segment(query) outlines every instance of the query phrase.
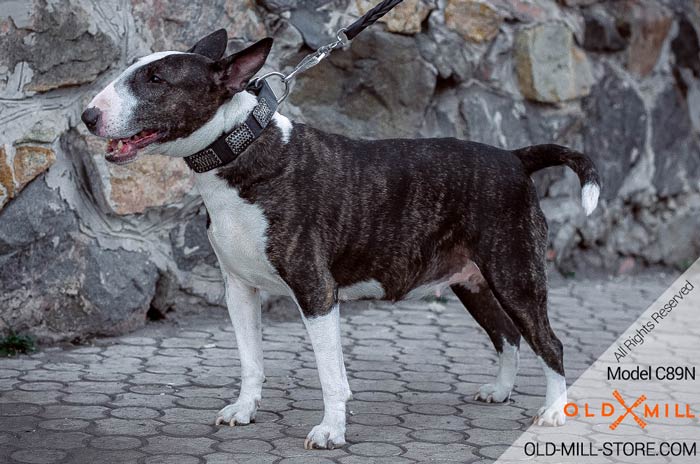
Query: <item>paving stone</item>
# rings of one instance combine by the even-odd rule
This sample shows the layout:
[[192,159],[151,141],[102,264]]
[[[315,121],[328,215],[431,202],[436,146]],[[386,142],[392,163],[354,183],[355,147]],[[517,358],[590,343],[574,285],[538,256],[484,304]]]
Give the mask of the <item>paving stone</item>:
[[87,419],[85,420],[95,419],[106,416],[108,409],[104,407],[100,406],[70,405],[49,405],[44,408],[44,411],[41,416],[48,419],[59,419],[63,418],[78,419]]
[[331,464],[335,461],[326,458],[314,456],[309,457],[303,456],[298,457],[292,457],[283,459],[279,461],[279,464]]
[[145,464],[175,464],[173,463],[182,464],[199,464],[200,460],[194,456],[182,454],[163,454],[155,456],[150,456],[144,459],[143,462]]
[[233,453],[234,455],[240,453],[253,453],[251,454],[266,452],[272,450],[273,446],[269,443],[263,440],[245,439],[240,439],[236,440],[231,440],[222,442],[215,446],[221,451],[227,451]]
[[400,418],[387,414],[357,414],[350,417],[350,421],[357,424],[372,425],[378,426],[385,425],[396,425],[400,423]]
[[103,419],[95,421],[95,434],[100,435],[119,435],[142,436],[148,436],[156,434],[158,428],[162,423],[151,419],[137,420],[130,420],[112,418],[108,419]]
[[476,456],[473,447],[465,444],[458,444],[454,443],[446,444],[437,444],[412,442],[404,445],[405,451],[404,457],[416,460],[420,462],[430,461],[435,462],[443,460],[448,461],[467,462]]
[[111,411],[111,416],[124,419],[150,419],[158,417],[160,415],[159,411],[150,408],[140,407],[125,407],[121,408],[116,408]]
[[34,416],[11,416],[9,417],[3,417],[0,423],[2,426],[2,430],[6,432],[25,432],[32,431],[36,429],[41,419]]
[[78,393],[74,394],[65,395],[61,400],[72,404],[82,404],[91,405],[103,404],[107,403],[111,401],[110,397],[104,394],[98,393]]
[[13,378],[19,376],[20,372],[21,371],[10,369],[0,369],[0,378]]
[[137,438],[125,436],[108,436],[104,437],[98,437],[89,441],[90,445],[96,448],[106,450],[116,450],[135,449],[141,446],[141,441]]
[[124,407],[127,406],[142,406],[154,408],[159,410],[175,406],[175,402],[178,398],[174,396],[162,393],[157,395],[145,395],[134,393],[126,393],[115,395],[115,399],[111,403],[112,405]]
[[452,431],[441,429],[426,429],[424,430],[417,430],[409,433],[409,436],[417,441],[423,442],[440,443],[446,444],[464,442],[464,434],[458,431]]
[[17,447],[28,448],[56,449],[65,450],[83,447],[85,443],[91,436],[82,432],[65,432],[43,431],[37,431],[35,432],[22,434]]
[[55,463],[61,461],[67,454],[63,451],[52,449],[36,449],[32,450],[21,450],[14,452],[11,456],[11,458],[20,463],[38,464],[46,464]]
[[72,431],[81,430],[86,428],[91,424],[88,421],[79,419],[55,419],[42,421],[38,424],[40,428],[49,430],[62,431]]
[[373,457],[380,456],[396,456],[402,454],[403,450],[397,446],[387,443],[360,443],[352,445],[348,448],[349,452],[363,456]]
[[32,415],[40,413],[42,410],[41,406],[24,403],[18,403],[8,403],[4,404],[0,403],[0,416],[21,416]]
[[132,450],[111,450],[86,448],[69,451],[69,455],[63,462],[80,464],[87,463],[132,464],[137,463],[144,454],[140,452]]
[[[374,306],[378,308],[344,312],[341,325],[348,376],[355,398],[348,403],[347,447],[330,451],[304,451],[302,445],[310,429],[321,421],[323,404],[314,357],[301,322],[266,321],[264,331],[266,381],[256,423],[234,427],[213,425],[217,410],[234,401],[239,392],[240,363],[230,323],[222,313],[209,319],[199,316],[186,331],[163,324],[150,325],[129,336],[96,341],[96,346],[75,348],[52,347],[28,356],[0,360],[0,456],[12,456],[13,462],[110,463],[190,462],[233,463],[321,462],[394,464],[420,462],[492,462],[530,423],[532,414],[542,405],[545,388],[541,368],[528,346],[521,351],[521,367],[512,400],[504,404],[486,404],[472,400],[481,384],[493,381],[498,361],[487,337],[453,296],[440,308],[421,302]],[[566,341],[565,359],[569,382],[605,349],[600,340],[613,340],[642,310],[626,301],[652,301],[659,293],[633,287],[593,282],[551,291],[556,302],[550,314],[553,325]],[[572,310],[586,317],[586,325],[570,317]],[[590,323],[600,335],[591,339]]]
[[207,436],[211,435],[214,429],[214,426],[198,423],[179,423],[175,424],[169,424],[161,427],[160,431],[168,435],[187,437],[194,437]]
[[14,390],[0,394],[0,404],[7,403],[23,403],[46,404],[55,403],[62,393],[55,391],[45,391],[31,392],[19,390]]
[[59,390],[64,386],[60,383],[54,382],[23,382],[18,385],[18,388],[28,391],[50,391]]
[[207,464],[231,464],[232,462],[250,464],[271,464],[280,459],[279,457],[271,454],[237,454],[233,456],[229,453],[213,453],[204,456],[205,462]]
[[217,442],[209,438],[200,437],[192,438],[179,438],[163,436],[147,437],[147,444],[140,449],[147,453],[156,454],[173,453],[171,452],[193,455],[207,454],[214,451],[213,445]]

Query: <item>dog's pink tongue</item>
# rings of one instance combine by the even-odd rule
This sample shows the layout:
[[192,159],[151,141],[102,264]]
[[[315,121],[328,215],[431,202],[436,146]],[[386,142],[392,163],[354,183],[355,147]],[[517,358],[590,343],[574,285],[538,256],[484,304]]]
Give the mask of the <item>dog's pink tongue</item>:
[[128,142],[124,142],[121,149],[119,153],[121,155],[128,155],[136,151],[136,149],[132,144]]

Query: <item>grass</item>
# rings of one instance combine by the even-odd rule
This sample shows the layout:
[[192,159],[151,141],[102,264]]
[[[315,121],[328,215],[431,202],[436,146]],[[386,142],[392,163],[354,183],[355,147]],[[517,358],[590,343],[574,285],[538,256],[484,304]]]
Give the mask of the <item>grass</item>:
[[7,357],[36,351],[36,344],[34,338],[28,335],[19,334],[12,330],[8,334],[0,339],[0,357]]
[[423,296],[423,301],[430,302],[435,302],[444,304],[448,302],[449,301],[447,297],[445,296],[439,296],[429,295],[424,297]]
[[691,259],[687,259],[682,261],[676,266],[678,267],[680,271],[684,272],[688,270],[690,268],[694,261],[690,260]]

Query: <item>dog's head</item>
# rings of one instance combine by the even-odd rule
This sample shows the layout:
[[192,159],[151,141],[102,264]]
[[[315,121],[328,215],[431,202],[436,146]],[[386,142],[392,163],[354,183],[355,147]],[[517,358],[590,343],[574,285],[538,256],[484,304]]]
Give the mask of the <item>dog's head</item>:
[[[108,139],[106,160],[115,163],[124,164],[134,160],[140,152],[153,153],[157,152],[174,156],[187,156],[177,142],[189,138],[215,116],[219,108],[237,94],[244,91],[249,81],[262,67],[271,49],[272,39],[266,38],[235,54],[224,57],[228,41],[226,31],[221,29],[200,40],[196,45],[186,52],[169,51],[154,53],[139,59],[129,67],[94,98],[82,114],[82,120],[93,134]],[[221,134],[214,134],[208,143]]]

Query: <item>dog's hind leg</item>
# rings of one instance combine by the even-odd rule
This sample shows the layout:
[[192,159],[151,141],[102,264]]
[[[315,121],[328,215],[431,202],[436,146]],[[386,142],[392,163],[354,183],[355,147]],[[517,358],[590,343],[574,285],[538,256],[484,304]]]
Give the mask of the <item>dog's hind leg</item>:
[[566,383],[564,375],[563,354],[562,344],[552,330],[547,313],[547,282],[544,257],[546,245],[547,227],[541,210],[537,207],[533,207],[525,217],[520,211],[508,230],[517,232],[521,236],[513,237],[513,232],[508,236],[496,233],[492,234],[488,243],[481,243],[479,252],[481,270],[495,296],[518,330],[534,351],[542,365],[546,380],[546,390],[545,403],[533,420],[536,424],[554,426],[563,425],[565,421],[564,408],[566,401]]
[[468,288],[459,284],[451,286],[454,292],[472,316],[486,332],[497,351],[499,368],[495,382],[483,385],[475,395],[475,399],[486,402],[503,402],[509,400],[518,369],[520,334],[514,324],[498,302],[487,284],[483,282],[475,288]]
[[231,275],[224,272],[224,277],[226,292],[226,302],[234,329],[241,365],[241,385],[238,399],[232,404],[225,407],[217,413],[216,424],[227,423],[232,426],[248,424],[254,420],[261,399],[262,385],[265,379],[263,368],[262,333],[261,322],[261,306],[259,292],[254,288],[247,286]]

